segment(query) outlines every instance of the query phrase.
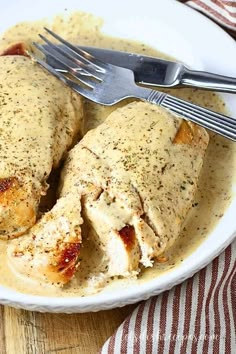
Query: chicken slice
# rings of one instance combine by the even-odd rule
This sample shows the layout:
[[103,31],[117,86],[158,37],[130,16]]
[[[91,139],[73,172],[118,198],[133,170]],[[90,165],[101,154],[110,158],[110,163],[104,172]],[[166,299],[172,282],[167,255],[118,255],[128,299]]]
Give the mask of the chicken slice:
[[82,223],[82,218],[80,217],[81,209],[80,203],[77,195],[69,194],[67,196],[60,198],[56,205],[47,213],[31,228],[27,234],[10,242],[8,249],[10,267],[17,275],[21,274],[25,277],[53,284],[62,285],[68,282],[73,276],[78,265],[78,256],[80,251],[81,239],[81,233],[80,226]]
[[46,182],[52,169],[58,166],[65,153],[74,143],[78,136],[83,117],[83,111],[81,98],[62,83],[44,70],[39,65],[35,64],[27,57],[23,56],[25,48],[23,44],[17,44],[2,53],[0,57],[0,160],[0,237],[4,239],[13,238],[26,232],[36,221],[40,199],[46,193],[48,186]]
[[[98,247],[102,250],[107,262],[106,271],[106,276],[136,276],[140,269],[140,265],[147,267],[153,265],[153,260],[170,247],[178,236],[188,211],[191,207],[209,136],[205,130],[194,125],[175,118],[165,110],[150,104],[141,102],[135,102],[113,112],[103,124],[88,133],[70,152],[65,164],[62,175],[60,196],[67,199],[69,211],[74,205],[79,209],[81,204],[81,215],[90,232],[83,228],[82,239],[91,238],[96,241],[96,246],[91,252],[91,258]],[[15,272],[24,276],[37,277],[45,281],[42,263],[51,264],[50,258],[46,251],[51,238],[50,225],[46,215],[39,224],[32,228],[29,235],[24,236],[24,243],[17,240],[11,241],[8,251],[8,259]],[[54,212],[55,207],[59,214],[63,215],[62,203],[60,198],[50,215],[54,218],[54,224],[58,226],[59,218]],[[80,216],[76,214],[79,210],[70,217],[77,217],[75,221],[81,224]],[[61,238],[58,227],[53,239]],[[71,272],[67,280],[71,279],[75,272]],[[81,230],[78,230],[78,241],[81,237]],[[27,258],[29,248],[32,256]],[[52,278],[47,274],[47,281]],[[61,275],[56,267],[58,274],[59,279]],[[40,241],[40,247],[36,247]]]

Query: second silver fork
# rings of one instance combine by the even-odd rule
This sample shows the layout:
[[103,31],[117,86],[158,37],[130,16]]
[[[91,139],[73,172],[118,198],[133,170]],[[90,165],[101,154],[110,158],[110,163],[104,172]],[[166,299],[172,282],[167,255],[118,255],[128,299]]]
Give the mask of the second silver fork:
[[35,55],[31,54],[34,59],[51,73],[68,85],[75,91],[94,102],[105,105],[112,105],[127,98],[138,98],[163,107],[169,110],[179,117],[193,122],[216,133],[236,142],[236,119],[212,111],[167,94],[157,91],[137,86],[134,79],[134,75],[131,70],[112,65],[108,63],[104,63],[83,50],[71,44],[47,28],[46,30],[55,39],[59,41],[64,46],[57,46],[42,35],[39,36],[47,45],[46,47],[36,43],[33,44],[45,55],[50,56],[63,67],[65,71],[65,75],[56,71],[53,67],[49,66],[46,62]]

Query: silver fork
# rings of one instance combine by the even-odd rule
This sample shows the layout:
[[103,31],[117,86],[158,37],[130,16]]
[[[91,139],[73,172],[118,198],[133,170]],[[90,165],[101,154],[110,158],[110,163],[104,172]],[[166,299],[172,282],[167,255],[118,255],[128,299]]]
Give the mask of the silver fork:
[[134,75],[131,70],[103,62],[80,48],[74,46],[50,30],[46,28],[45,29],[50,35],[64,45],[59,47],[40,34],[40,38],[48,45],[46,47],[34,42],[33,44],[45,55],[49,55],[64,68],[66,76],[61,72],[56,71],[53,67],[49,66],[44,60],[31,53],[34,60],[77,92],[88,99],[99,104],[108,105],[113,105],[118,102],[127,98],[137,98],[155,104],[159,105],[169,110],[179,117],[189,120],[201,126],[236,142],[236,119],[212,111],[167,94],[158,91],[140,87],[135,84]]

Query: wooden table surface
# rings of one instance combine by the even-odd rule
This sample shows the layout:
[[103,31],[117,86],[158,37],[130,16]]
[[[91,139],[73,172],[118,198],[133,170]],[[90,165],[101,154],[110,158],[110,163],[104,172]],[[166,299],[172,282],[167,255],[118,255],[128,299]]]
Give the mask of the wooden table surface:
[[18,310],[5,306],[0,306],[0,354],[92,354],[97,353],[105,341],[131,312],[137,305],[131,305],[122,308],[95,313],[79,314],[55,314],[31,312],[23,310]]

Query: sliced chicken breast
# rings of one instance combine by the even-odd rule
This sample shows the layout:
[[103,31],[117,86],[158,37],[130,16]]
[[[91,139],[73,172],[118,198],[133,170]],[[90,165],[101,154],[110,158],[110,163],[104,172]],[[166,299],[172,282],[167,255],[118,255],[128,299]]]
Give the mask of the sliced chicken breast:
[[[170,247],[179,235],[183,223],[192,203],[209,138],[205,130],[193,124],[177,119],[165,110],[153,105],[141,102],[135,102],[113,112],[104,123],[97,128],[87,133],[80,143],[70,153],[64,171],[62,194],[71,186],[77,185],[82,195],[87,196],[82,203],[83,214],[96,234],[108,258],[108,272],[111,276],[120,275],[135,274],[139,269],[139,264],[146,266],[152,266],[153,260]],[[88,187],[94,186],[99,191],[96,198],[89,197]]]
[[82,99],[62,83],[44,70],[38,65],[33,63],[28,57],[22,56],[24,52],[24,44],[19,44],[5,50],[0,57],[0,177],[0,237],[6,239],[21,235],[29,229],[36,221],[40,199],[46,193],[48,186],[46,182],[52,168],[57,167],[68,149],[73,145],[79,133],[83,117]]
[[[70,152],[63,170],[61,182],[61,198],[67,198],[69,204],[68,195],[72,195],[71,204],[81,205],[81,215],[88,227],[89,233],[84,227],[82,238],[91,237],[96,241],[96,247],[91,252],[91,258],[97,247],[102,249],[107,261],[106,276],[135,276],[139,271],[141,265],[147,267],[153,265],[153,260],[170,247],[179,235],[183,223],[192,203],[209,138],[207,132],[201,128],[176,118],[163,109],[147,103],[135,102],[113,112],[103,124],[88,133]],[[20,246],[20,257],[16,256],[19,245],[16,240],[12,241],[8,251],[9,262],[19,274],[27,275],[42,274],[40,267],[36,266],[33,255],[31,260],[26,261],[25,255],[28,248],[35,250],[37,244],[33,238],[25,236],[26,243]],[[39,236],[42,225],[46,235],[47,223],[36,226],[36,240]],[[39,255],[45,254],[47,235],[44,240],[40,245],[41,249]],[[25,264],[25,268],[20,266],[22,259]]]

